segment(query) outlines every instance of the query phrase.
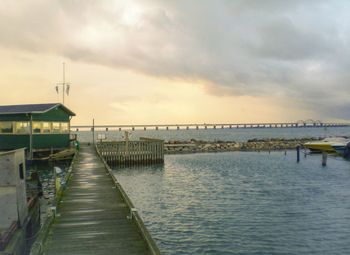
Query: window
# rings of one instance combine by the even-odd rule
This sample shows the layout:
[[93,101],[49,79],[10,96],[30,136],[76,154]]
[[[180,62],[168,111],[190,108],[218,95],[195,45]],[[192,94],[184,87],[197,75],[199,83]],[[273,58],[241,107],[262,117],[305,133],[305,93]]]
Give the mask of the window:
[[15,122],[15,133],[22,134],[28,134],[30,132],[29,127],[29,123],[27,122]]
[[69,124],[65,122],[63,123],[61,123],[61,129],[62,133],[69,133]]
[[41,128],[41,122],[33,122],[33,129],[32,127],[33,131],[34,134],[41,133],[42,126]]
[[60,131],[60,123],[58,122],[53,122],[52,125],[52,133],[60,133],[61,129]]
[[0,133],[13,133],[13,123],[11,122],[0,122]]
[[51,123],[47,122],[42,122],[42,132],[45,133],[50,133],[51,131]]

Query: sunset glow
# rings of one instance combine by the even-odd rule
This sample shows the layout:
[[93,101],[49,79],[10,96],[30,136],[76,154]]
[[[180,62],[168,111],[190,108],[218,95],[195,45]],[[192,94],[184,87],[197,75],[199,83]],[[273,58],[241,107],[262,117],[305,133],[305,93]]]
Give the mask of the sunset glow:
[[[74,124],[90,123],[93,117],[101,124],[137,124],[222,122],[227,123],[285,121],[295,121],[300,119],[349,120],[349,106],[345,91],[349,90],[345,56],[350,52],[346,43],[348,39],[347,27],[343,25],[348,3],[340,1],[328,8],[314,3],[274,5],[275,12],[257,2],[209,2],[198,4],[193,3],[186,5],[181,1],[176,3],[153,1],[109,1],[87,2],[43,1],[37,0],[30,3],[3,0],[0,5],[0,50],[1,56],[0,97],[1,105],[14,104],[57,102],[63,101],[55,92],[55,84],[62,81],[62,63],[66,62],[67,81],[71,82],[71,91],[66,103],[77,115],[73,120]],[[306,15],[310,9],[317,9],[328,17],[327,24],[319,20],[320,15]],[[299,21],[306,20],[302,27]],[[269,15],[260,15],[269,11]]]

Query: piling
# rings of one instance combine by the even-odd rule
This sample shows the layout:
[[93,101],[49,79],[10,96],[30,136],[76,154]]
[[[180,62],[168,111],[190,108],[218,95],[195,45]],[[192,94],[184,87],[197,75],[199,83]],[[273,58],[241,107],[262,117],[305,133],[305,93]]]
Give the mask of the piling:
[[95,122],[93,118],[92,129],[92,134],[93,144],[95,144]]
[[326,166],[327,164],[327,155],[329,155],[325,152],[323,152],[322,155],[322,166]]
[[296,148],[297,154],[297,163],[301,162],[300,161],[300,147],[299,144]]

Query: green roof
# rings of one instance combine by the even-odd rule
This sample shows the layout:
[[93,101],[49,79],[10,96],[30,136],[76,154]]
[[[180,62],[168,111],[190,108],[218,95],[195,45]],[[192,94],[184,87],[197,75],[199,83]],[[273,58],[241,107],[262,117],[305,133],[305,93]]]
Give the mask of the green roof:
[[60,103],[51,103],[47,104],[34,104],[16,105],[12,105],[0,106],[0,115],[9,114],[30,114],[37,113],[35,114],[45,113],[53,109],[61,107],[61,108],[71,116],[75,116],[75,113],[70,110],[62,104]]

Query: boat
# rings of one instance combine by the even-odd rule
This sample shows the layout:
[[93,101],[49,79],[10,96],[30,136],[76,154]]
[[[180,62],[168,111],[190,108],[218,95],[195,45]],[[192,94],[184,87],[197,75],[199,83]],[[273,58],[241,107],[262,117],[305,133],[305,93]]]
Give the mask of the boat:
[[304,144],[304,147],[310,150],[311,152],[316,153],[326,152],[329,153],[337,153],[343,155],[345,151],[345,149],[347,145],[350,141],[348,138],[342,137],[329,137],[319,141],[308,142]]
[[349,157],[350,153],[350,140],[346,140],[348,141],[344,143],[346,144],[336,144],[332,146],[336,152],[336,153],[341,155],[345,157]]

